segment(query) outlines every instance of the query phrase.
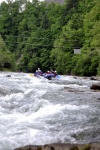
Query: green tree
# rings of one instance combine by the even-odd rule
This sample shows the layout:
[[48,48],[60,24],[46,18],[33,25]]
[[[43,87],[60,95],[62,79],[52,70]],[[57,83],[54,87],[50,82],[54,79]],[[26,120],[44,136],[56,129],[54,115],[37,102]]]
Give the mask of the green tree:
[[95,3],[94,7],[92,7],[90,11],[85,15],[84,24],[85,41],[84,43],[83,50],[85,54],[86,52],[88,56],[88,54],[91,55],[91,62],[90,67],[92,72],[91,75],[96,75],[98,73],[100,60],[99,57],[100,59],[100,26],[99,28],[100,24],[100,5],[99,1],[95,1]]
[[0,70],[6,70],[15,71],[16,68],[14,55],[9,52],[6,47],[6,45],[0,35]]

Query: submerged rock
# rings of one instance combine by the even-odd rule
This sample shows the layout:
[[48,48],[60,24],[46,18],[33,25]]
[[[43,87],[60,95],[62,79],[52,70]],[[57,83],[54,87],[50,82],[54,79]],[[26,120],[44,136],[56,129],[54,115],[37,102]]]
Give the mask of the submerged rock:
[[100,81],[100,77],[94,76],[96,77],[91,76],[90,79],[91,80],[96,80]]
[[86,92],[84,90],[80,89],[72,88],[68,87],[64,87],[64,91],[65,90],[68,92]]
[[6,77],[11,77],[11,75],[6,75]]

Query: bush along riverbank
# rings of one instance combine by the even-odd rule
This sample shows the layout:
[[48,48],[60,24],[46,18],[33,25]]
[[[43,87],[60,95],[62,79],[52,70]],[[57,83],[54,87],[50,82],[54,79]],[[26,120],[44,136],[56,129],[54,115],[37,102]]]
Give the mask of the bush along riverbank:
[[49,144],[41,146],[31,145],[29,145],[22,147],[14,149],[15,150],[100,150],[100,143],[86,144],[63,144],[57,143],[59,144]]

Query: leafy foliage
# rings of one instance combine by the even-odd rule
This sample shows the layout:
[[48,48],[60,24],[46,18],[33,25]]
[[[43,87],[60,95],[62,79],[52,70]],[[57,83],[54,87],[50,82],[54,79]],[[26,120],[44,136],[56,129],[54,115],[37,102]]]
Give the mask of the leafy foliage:
[[[22,0],[13,2],[12,1],[6,2],[1,3],[0,10],[0,33],[2,38],[0,40],[5,44],[0,44],[1,48],[0,49],[0,67],[1,71],[6,66],[11,69],[16,68],[15,62],[17,61],[17,70],[27,72],[33,72],[39,67],[44,71],[51,69],[55,69],[61,74],[67,74],[87,76],[100,75],[100,5],[99,1],[91,0],[65,0],[65,3],[61,4],[52,2],[52,3],[41,2],[37,0],[30,2],[26,0]],[[81,54],[74,55],[74,49],[78,49],[76,48],[81,49]],[[13,55],[15,55],[15,61]]]
[[0,38],[0,70],[13,70],[14,71],[16,66],[15,63],[14,55],[10,53],[7,49],[5,44],[1,37]]

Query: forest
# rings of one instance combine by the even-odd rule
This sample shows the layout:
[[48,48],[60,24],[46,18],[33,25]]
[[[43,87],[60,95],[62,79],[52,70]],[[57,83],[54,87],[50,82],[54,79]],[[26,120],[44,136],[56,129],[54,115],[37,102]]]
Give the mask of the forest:
[[[34,0],[31,3],[27,0],[18,0],[14,1],[10,0],[7,0],[7,2],[2,2],[0,5],[0,71],[17,71],[22,72],[33,73],[39,67],[44,72],[51,69],[56,70],[59,74],[68,75],[89,76],[93,76],[100,75],[100,0],[66,0],[63,4],[51,2],[52,3],[48,3],[44,1]],[[76,49],[80,50],[80,54],[74,53],[75,48]]]

